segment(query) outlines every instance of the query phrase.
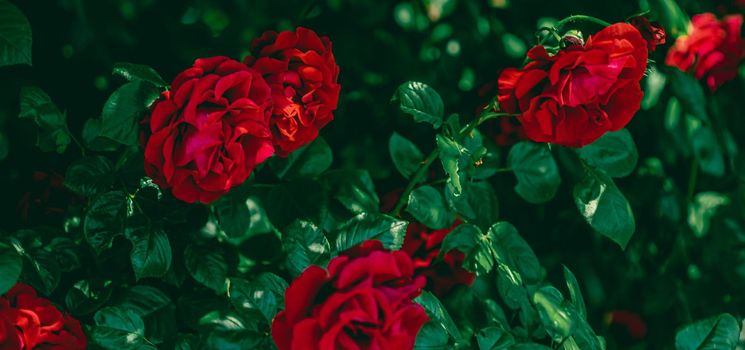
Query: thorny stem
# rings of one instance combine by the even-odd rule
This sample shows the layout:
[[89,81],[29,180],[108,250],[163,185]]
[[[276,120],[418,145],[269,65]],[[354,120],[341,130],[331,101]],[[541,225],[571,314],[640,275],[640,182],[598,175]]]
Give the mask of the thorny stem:
[[[439,149],[435,148],[422,162],[417,170],[412,176],[409,182],[397,202],[392,212],[391,212],[393,216],[399,216],[401,211],[408,201],[408,198],[410,194],[417,185],[425,176],[430,166],[439,157]],[[506,113],[500,113],[492,112],[491,109],[485,109],[479,116],[478,118],[462,128],[457,137],[457,141],[459,141],[464,137],[471,133],[472,130],[486,121],[500,117],[515,116],[514,114]]]

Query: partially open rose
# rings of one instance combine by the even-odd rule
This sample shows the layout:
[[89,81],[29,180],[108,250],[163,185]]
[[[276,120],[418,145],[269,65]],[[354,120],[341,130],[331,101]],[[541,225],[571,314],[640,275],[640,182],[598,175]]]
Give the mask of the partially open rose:
[[570,147],[581,147],[590,143],[609,131],[616,131],[624,127],[639,109],[643,94],[640,87],[640,81],[647,67],[647,43],[635,27],[625,23],[618,23],[607,27],[590,37],[584,45],[571,45],[551,56],[543,46],[536,46],[527,53],[531,61],[523,69],[508,68],[503,71],[498,81],[498,97],[500,109],[506,113],[518,114],[527,138],[537,142],[554,143]]

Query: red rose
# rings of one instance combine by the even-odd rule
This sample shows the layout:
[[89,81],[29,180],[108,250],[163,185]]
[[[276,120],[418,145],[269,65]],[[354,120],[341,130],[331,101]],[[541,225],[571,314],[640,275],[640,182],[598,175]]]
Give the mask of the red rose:
[[175,197],[186,202],[211,202],[246,180],[256,166],[272,155],[274,150],[269,129],[269,121],[271,113],[271,91],[261,74],[239,62],[225,57],[213,57],[196,60],[194,66],[181,73],[174,79],[170,91],[166,91],[153,105],[151,115],[145,122],[148,126],[149,135],[145,150],[145,170],[155,183],[164,188],[171,188]]
[[636,16],[630,19],[630,24],[631,24],[638,29],[642,36],[647,42],[648,50],[654,52],[657,46],[665,43],[666,35],[665,31],[659,24],[655,23],[651,23],[646,17],[640,16]]
[[615,131],[624,127],[638,110],[643,96],[639,83],[647,67],[647,44],[637,29],[627,23],[619,23],[607,27],[588,39],[584,45],[572,45],[551,57],[543,46],[536,46],[527,53],[532,61],[521,69],[508,68],[503,71],[498,81],[498,98],[501,110],[508,113],[518,114],[527,137],[533,141],[554,143],[571,147],[580,147],[591,143],[608,131]]
[[79,322],[70,316],[62,313],[48,300],[38,296],[32,287],[18,283],[0,299],[0,348],[4,349],[71,350],[86,348],[87,341]]
[[332,112],[337,108],[340,86],[337,82],[339,70],[334,57],[330,40],[326,37],[319,37],[314,31],[299,26],[296,31],[274,32],[267,32],[253,41],[251,50],[253,55],[245,58],[244,63],[260,71],[271,86],[274,105],[271,121],[271,129],[274,136],[274,144],[278,155],[284,157],[294,150],[309,143],[318,136],[319,130],[333,119]]
[[416,335],[428,318],[423,308],[411,300],[420,293],[425,283],[424,277],[414,277],[414,268],[411,260],[403,251],[385,251],[379,241],[369,241],[331,260],[326,270],[318,266],[310,266],[287,288],[285,296],[285,309],[276,316],[272,324],[272,336],[279,350],[344,349],[410,349],[414,346]]
[[729,15],[719,22],[713,13],[704,13],[693,17],[689,26],[688,34],[678,37],[675,43],[668,52],[665,63],[670,66],[676,67],[682,71],[693,73],[697,79],[704,80],[708,87],[713,91],[729,80],[733,79],[737,74],[739,64],[745,56],[745,42],[741,37],[741,28],[743,21],[743,15]]
[[476,275],[462,268],[464,254],[456,249],[445,254],[442,260],[437,260],[442,242],[447,235],[457,226],[461,224],[458,219],[452,227],[440,230],[428,231],[426,227],[420,224],[412,223],[408,225],[404,243],[401,249],[411,257],[414,263],[415,275],[427,277],[427,289],[432,291],[436,296],[445,297],[455,285],[465,285],[470,286],[473,282]]
[[647,325],[646,323],[639,314],[630,311],[616,310],[617,311],[612,311],[605,314],[604,320],[607,325],[618,325],[624,328],[630,337],[634,339],[643,339],[647,333]]

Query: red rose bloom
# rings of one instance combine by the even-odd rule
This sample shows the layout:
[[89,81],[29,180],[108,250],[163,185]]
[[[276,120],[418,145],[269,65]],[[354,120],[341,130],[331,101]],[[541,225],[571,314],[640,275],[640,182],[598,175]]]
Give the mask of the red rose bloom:
[[166,92],[154,103],[150,117],[145,121],[149,130],[145,152],[145,171],[161,188],[171,188],[175,197],[186,202],[211,202],[246,180],[256,166],[274,153],[268,123],[271,113],[271,91],[261,74],[239,62],[225,57],[213,57],[196,60],[194,66],[179,74],[172,83],[171,90]]
[[674,45],[668,52],[665,63],[670,66],[676,67],[682,71],[692,73],[698,80],[704,80],[708,87],[713,91],[729,80],[733,79],[737,75],[738,65],[745,56],[745,42],[741,37],[741,28],[743,21],[743,15],[729,15],[719,22],[713,13],[704,13],[693,17],[689,26],[688,34],[678,37]]
[[414,346],[416,335],[428,318],[423,308],[411,300],[420,293],[425,283],[424,277],[414,277],[414,268],[411,260],[404,252],[384,250],[379,241],[369,241],[331,260],[327,270],[317,266],[310,266],[287,288],[285,298],[286,308],[275,317],[272,324],[272,336],[279,350],[346,349],[410,349]]
[[445,254],[442,260],[437,260],[442,242],[447,235],[457,226],[462,223],[457,220],[451,228],[431,231],[421,224],[413,223],[408,225],[404,243],[401,250],[411,256],[414,264],[415,275],[427,277],[427,289],[439,297],[445,297],[455,285],[471,286],[476,275],[462,268],[464,254],[456,249]]
[[74,350],[86,348],[87,341],[78,321],[70,316],[62,314],[49,300],[38,297],[32,287],[18,283],[0,299],[0,349]]
[[640,16],[636,16],[630,19],[630,24],[631,24],[638,29],[642,36],[647,42],[649,51],[654,52],[657,46],[665,43],[666,35],[665,31],[659,24],[655,23],[651,23],[646,17]]
[[267,32],[252,42],[252,56],[245,57],[244,63],[260,71],[271,86],[274,105],[271,121],[271,129],[274,136],[274,144],[278,155],[284,157],[294,150],[309,143],[318,136],[319,130],[333,119],[332,112],[337,108],[340,86],[337,82],[339,70],[334,57],[330,40],[326,37],[319,37],[314,31],[299,26],[296,31],[274,32]]
[[639,83],[647,67],[647,44],[637,29],[627,23],[618,23],[605,28],[589,38],[584,45],[571,45],[551,57],[543,46],[536,46],[527,53],[532,61],[521,69],[508,68],[503,71],[498,81],[498,97],[501,111],[518,115],[527,137],[533,141],[554,143],[571,147],[581,147],[594,141],[608,131],[615,131],[624,127],[638,110],[643,96]]

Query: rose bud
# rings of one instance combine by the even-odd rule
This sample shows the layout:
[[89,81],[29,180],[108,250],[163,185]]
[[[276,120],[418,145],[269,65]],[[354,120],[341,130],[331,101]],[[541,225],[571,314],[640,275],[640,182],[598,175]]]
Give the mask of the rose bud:
[[657,46],[665,43],[666,35],[665,30],[657,23],[652,23],[646,18],[642,16],[636,16],[630,19],[630,24],[631,24],[638,29],[642,36],[647,42],[649,51],[654,52]]

